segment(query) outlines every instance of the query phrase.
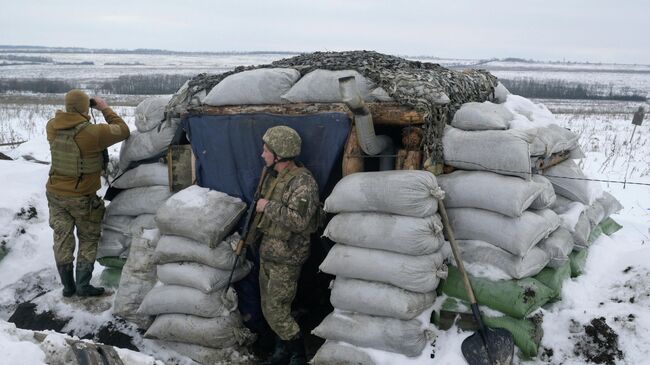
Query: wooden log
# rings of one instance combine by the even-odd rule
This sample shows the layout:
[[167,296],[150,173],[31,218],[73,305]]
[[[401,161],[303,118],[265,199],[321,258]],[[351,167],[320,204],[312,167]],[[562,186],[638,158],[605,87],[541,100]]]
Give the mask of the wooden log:
[[406,160],[408,151],[405,149],[399,149],[395,160],[395,170],[402,170],[404,166],[405,160]]
[[416,127],[406,127],[402,129],[402,143],[405,148],[409,150],[419,150],[424,134],[422,128]]
[[[352,119],[353,115],[349,108],[343,103],[288,103],[286,104],[214,106],[207,105],[190,107],[187,112],[182,115],[184,116],[193,114],[224,115],[250,113],[264,113],[288,115],[299,115],[329,112],[337,112],[346,113]],[[424,118],[422,114],[409,107],[392,102],[373,102],[371,103],[366,103],[373,117],[373,124],[382,125],[405,126],[424,123]]]
[[360,172],[364,172],[364,161],[362,156],[361,158],[362,153],[361,148],[358,142],[356,130],[354,125],[350,130],[349,136],[345,146],[342,164],[342,175],[346,176],[353,173]]
[[422,152],[420,151],[407,151],[406,157],[404,161],[404,164],[402,168],[404,170],[417,170],[421,169],[422,157]]

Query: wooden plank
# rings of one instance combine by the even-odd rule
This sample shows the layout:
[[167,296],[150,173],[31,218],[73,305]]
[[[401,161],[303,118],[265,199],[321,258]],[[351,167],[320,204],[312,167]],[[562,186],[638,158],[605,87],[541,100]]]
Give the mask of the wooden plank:
[[562,151],[545,158],[539,158],[534,162],[532,172],[537,173],[549,168],[562,162],[568,159],[571,151]]
[[[287,115],[299,115],[329,112],[338,112],[345,113],[353,120],[353,115],[349,108],[343,103],[289,103],[287,104],[259,105],[206,106],[208,105],[190,107],[184,115],[191,114],[222,115],[253,113],[265,113]],[[406,126],[416,124],[424,124],[424,119],[423,115],[412,108],[391,102],[370,102],[365,104],[367,105],[372,115],[374,124],[381,125]]]
[[169,186],[171,192],[177,192],[194,184],[196,180],[195,173],[195,156],[194,156],[190,145],[173,145],[169,147],[167,155]]

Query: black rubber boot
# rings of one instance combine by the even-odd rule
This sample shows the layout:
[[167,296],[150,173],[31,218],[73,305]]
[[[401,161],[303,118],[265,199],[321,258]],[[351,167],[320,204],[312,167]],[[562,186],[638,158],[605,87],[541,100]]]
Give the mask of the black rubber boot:
[[290,357],[288,365],[307,365],[305,349],[304,340],[301,334],[298,337],[290,341],[289,342],[290,353]]
[[70,264],[57,265],[57,269],[61,279],[64,288],[62,293],[63,297],[70,297],[75,294],[76,290],[74,275],[73,263],[68,263]]
[[94,263],[77,262],[76,271],[76,291],[77,295],[84,297],[93,296],[99,296],[104,294],[105,290],[103,287],[95,287],[89,284],[92,277]]
[[289,341],[280,340],[279,336],[275,335],[276,339],[275,345],[275,349],[271,355],[267,360],[260,363],[260,365],[286,365],[290,358],[289,345]]

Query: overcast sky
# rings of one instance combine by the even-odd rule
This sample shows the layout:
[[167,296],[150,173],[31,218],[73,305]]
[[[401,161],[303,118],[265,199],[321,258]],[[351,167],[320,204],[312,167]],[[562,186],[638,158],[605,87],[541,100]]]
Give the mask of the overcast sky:
[[209,1],[205,0],[122,0],[102,1],[42,0],[0,0],[0,45],[69,46],[124,49],[149,48],[185,51],[250,51],[254,50],[301,51],[364,49],[399,55],[427,55],[446,58],[489,58],[518,57],[528,59],[650,64],[650,0],[491,0],[487,1],[381,0],[258,0]]

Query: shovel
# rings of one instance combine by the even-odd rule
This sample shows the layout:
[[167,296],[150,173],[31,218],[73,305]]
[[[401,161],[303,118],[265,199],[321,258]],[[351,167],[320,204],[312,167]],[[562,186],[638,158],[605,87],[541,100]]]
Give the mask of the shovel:
[[494,329],[486,327],[483,323],[475,296],[463,264],[458,245],[454,237],[443,201],[440,198],[438,201],[439,211],[450,242],[455,261],[459,270],[462,275],[463,281],[471,306],[473,316],[478,326],[478,331],[467,338],[462,342],[461,349],[464,357],[469,365],[504,365],[511,364],[514,353],[514,341],[511,333],[504,329]]

